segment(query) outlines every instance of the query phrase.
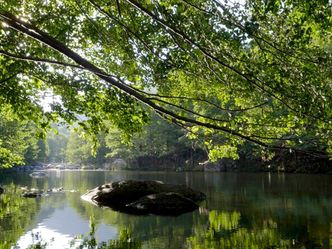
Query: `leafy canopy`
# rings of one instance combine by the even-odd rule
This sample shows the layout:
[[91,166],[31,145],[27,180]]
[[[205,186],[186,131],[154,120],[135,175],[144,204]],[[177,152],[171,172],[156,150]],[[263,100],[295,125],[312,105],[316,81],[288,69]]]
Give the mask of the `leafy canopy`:
[[[129,134],[136,132],[147,122],[146,107],[151,108],[161,116],[186,129],[193,139],[203,139],[212,152],[212,158],[236,156],[238,146],[247,141],[268,149],[290,149],[302,151],[330,152],[332,105],[331,96],[332,56],[332,23],[331,6],[328,0],[309,1],[291,0],[249,0],[244,3],[213,0],[121,0],[113,1],[91,0],[1,0],[0,15],[1,26],[0,35],[0,103],[8,105],[21,117],[33,120],[43,127],[60,117],[69,122],[78,121],[88,132],[97,133],[104,129],[105,119]],[[42,108],[41,98],[49,94],[56,96],[48,109]],[[82,115],[87,118],[82,121]]]

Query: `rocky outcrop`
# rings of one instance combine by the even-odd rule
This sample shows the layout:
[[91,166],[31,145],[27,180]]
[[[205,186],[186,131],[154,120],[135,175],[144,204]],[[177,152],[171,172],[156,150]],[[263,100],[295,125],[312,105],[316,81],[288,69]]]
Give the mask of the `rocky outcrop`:
[[199,206],[195,203],[205,199],[205,195],[201,192],[192,189],[183,185],[179,185],[165,184],[159,181],[131,181],[125,181],[115,182],[103,185],[91,190],[81,197],[84,199],[100,206],[105,206],[113,208],[113,209],[129,213],[144,214],[153,213],[151,214],[174,215],[178,215],[182,213],[195,210]]
[[35,190],[31,190],[24,192],[22,195],[22,197],[29,198],[33,198],[40,197],[42,193],[41,191]]

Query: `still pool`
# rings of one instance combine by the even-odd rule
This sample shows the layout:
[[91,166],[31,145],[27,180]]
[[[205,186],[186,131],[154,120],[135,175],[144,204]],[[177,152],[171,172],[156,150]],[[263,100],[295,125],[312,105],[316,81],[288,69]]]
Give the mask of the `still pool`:
[[[0,198],[0,248],[27,248],[32,244],[41,240],[48,243],[46,248],[70,248],[70,242],[79,235],[86,235],[90,232],[89,223],[93,218],[96,230],[95,236],[98,241],[118,240],[124,233],[129,233],[131,238],[139,242],[138,248],[165,249],[177,249],[186,248],[197,249],[244,248],[332,248],[332,176],[324,175],[310,175],[255,173],[170,172],[94,171],[48,171],[47,177],[38,179],[30,177],[28,173],[1,173],[0,184],[7,190]],[[159,180],[166,183],[185,184],[206,194],[208,199],[200,204],[199,210],[176,217],[150,216],[140,216],[130,215],[95,206],[81,200],[80,196],[89,189],[108,182],[128,179],[147,180]],[[66,191],[59,193],[54,193],[35,199],[27,199],[20,197],[20,189],[23,185],[31,188],[46,189],[63,187]]]

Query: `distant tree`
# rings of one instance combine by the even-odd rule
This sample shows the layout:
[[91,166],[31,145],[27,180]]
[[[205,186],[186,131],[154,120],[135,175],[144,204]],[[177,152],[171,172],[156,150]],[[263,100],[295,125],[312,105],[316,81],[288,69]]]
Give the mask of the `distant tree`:
[[87,163],[92,156],[92,143],[85,139],[77,132],[71,132],[68,141],[66,151],[66,161],[67,161],[74,164],[80,164]]
[[47,161],[50,162],[61,162],[65,161],[66,153],[66,149],[68,141],[69,136],[69,132],[66,128],[58,127],[57,128],[57,133],[51,132],[50,131],[47,135],[47,148],[48,146]]
[[48,145],[46,140],[44,139],[40,139],[37,141],[37,145],[39,149],[39,151],[37,155],[37,161],[45,163],[46,162],[47,162],[48,149]]
[[106,141],[106,146],[112,151],[107,155],[110,157],[120,157],[132,159],[141,156],[152,156],[159,157],[165,155],[174,153],[191,148],[191,143],[187,137],[185,132],[179,127],[166,121],[155,115],[152,115],[151,121],[139,132],[132,137],[131,140],[126,142],[126,138],[122,138],[123,134],[115,128],[111,127],[105,139]]
[[105,144],[104,140],[104,136],[100,134],[97,136],[97,140],[91,139],[91,137],[86,134],[81,128],[76,130],[72,129],[70,134],[67,145],[66,150],[66,161],[70,163],[84,165],[91,164],[98,165],[102,165],[106,159],[106,155],[109,151]]

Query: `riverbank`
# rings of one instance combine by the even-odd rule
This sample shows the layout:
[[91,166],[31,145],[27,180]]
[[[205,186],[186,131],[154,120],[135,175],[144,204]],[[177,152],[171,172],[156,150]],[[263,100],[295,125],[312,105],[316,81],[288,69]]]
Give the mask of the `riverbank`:
[[310,154],[306,154],[295,152],[282,151],[276,152],[272,158],[254,156],[250,153],[244,154],[240,154],[239,160],[225,159],[220,159],[215,162],[209,161],[206,153],[201,150],[184,150],[158,157],[154,156],[143,156],[129,159],[123,158],[111,158],[108,162],[101,165],[76,165],[65,163],[50,163],[46,164],[40,163],[36,165],[18,166],[4,171],[30,171],[53,170],[61,170],[76,171],[80,170],[89,171],[117,171],[121,170],[140,171],[174,171],[178,172],[187,171],[222,172],[272,172],[295,173],[318,174],[332,174],[332,161],[328,159],[325,155]]
[[209,162],[207,155],[202,151],[193,153],[191,152],[172,154],[166,155],[162,157],[140,157],[133,160],[129,163],[127,168],[131,170],[160,171],[201,171],[224,172],[274,172],[295,173],[318,174],[332,174],[332,161],[328,159],[325,155],[306,154],[295,152],[276,152],[274,156],[268,159],[259,157],[255,157],[251,155],[246,155],[242,154],[238,160],[228,159],[221,159],[215,162]]

